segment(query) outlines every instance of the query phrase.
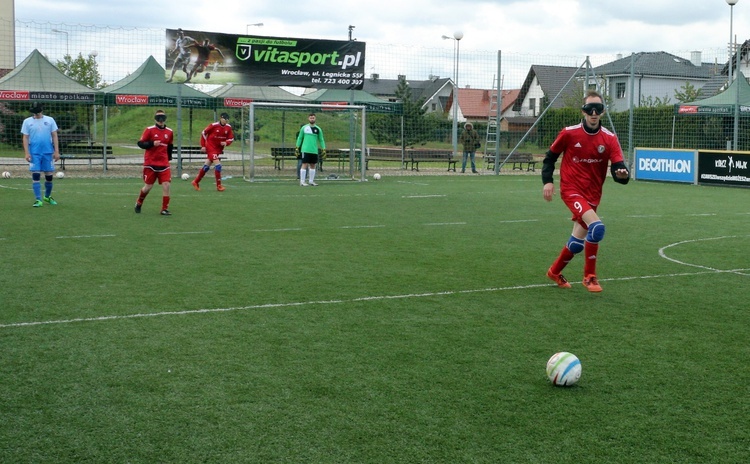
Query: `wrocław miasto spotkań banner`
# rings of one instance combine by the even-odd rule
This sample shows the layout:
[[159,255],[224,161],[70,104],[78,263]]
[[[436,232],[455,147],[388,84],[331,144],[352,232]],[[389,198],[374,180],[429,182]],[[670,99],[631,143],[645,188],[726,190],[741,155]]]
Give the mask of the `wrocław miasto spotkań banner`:
[[222,84],[230,83],[260,86],[281,86],[350,89],[360,90],[363,86],[365,71],[365,43],[356,41],[341,41],[314,39],[267,37],[254,35],[240,35],[177,29],[166,29],[166,79],[170,82],[180,82]]

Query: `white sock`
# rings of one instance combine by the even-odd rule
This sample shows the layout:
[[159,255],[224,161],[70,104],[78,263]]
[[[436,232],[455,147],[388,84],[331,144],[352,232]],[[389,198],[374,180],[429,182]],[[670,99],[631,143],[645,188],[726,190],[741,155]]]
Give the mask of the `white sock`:
[[306,180],[306,169],[302,168],[301,170],[300,168],[300,184],[304,184]]
[[316,170],[314,169],[310,169],[309,173],[310,179],[310,183],[312,183],[314,182]]

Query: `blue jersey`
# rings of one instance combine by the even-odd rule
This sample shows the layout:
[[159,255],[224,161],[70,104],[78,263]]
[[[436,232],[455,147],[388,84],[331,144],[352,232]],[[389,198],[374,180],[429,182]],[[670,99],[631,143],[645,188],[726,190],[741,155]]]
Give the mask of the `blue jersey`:
[[29,154],[54,154],[54,147],[52,141],[52,133],[58,131],[58,126],[53,118],[45,115],[39,118],[30,117],[24,120],[21,129],[21,133],[28,136],[29,150]]

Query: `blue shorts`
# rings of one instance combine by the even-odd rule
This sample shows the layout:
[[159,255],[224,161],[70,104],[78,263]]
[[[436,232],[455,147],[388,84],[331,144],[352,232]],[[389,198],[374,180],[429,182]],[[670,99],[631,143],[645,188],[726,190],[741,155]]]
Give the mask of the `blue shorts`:
[[32,154],[30,155],[31,159],[29,166],[29,172],[54,172],[55,170],[53,158],[53,154]]

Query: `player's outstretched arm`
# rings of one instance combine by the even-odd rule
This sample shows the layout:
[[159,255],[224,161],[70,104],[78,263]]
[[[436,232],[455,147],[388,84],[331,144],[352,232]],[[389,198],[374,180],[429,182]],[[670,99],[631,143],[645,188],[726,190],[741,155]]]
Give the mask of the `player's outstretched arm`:
[[612,163],[610,168],[612,177],[615,181],[624,185],[628,183],[630,179],[629,171],[626,166],[624,162]]

